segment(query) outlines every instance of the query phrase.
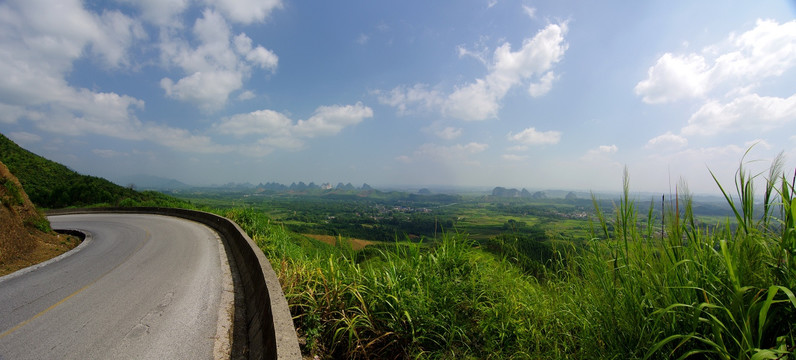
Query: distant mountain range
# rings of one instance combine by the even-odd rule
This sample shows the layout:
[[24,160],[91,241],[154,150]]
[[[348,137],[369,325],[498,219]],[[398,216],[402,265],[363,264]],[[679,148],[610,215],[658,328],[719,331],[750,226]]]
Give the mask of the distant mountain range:
[[192,186],[179,181],[178,180],[149,175],[135,175],[114,179],[114,183],[126,187],[130,187],[139,190],[182,190],[191,188]]
[[571,200],[578,199],[577,193],[570,191],[563,195],[562,191],[554,191],[555,194],[551,195],[549,191],[537,191],[533,193],[530,192],[524,188],[520,190],[513,188],[495,187],[492,191],[491,196],[501,198],[518,198],[540,200],[550,198],[558,198],[563,197],[564,199]]
[[[256,184],[248,183],[236,183],[232,182],[224,184],[199,186],[189,185],[174,179],[148,175],[136,175],[117,178],[114,182],[121,186],[141,191],[148,190],[171,192],[179,192],[191,190],[212,190],[258,192],[292,192],[301,193],[308,192],[312,193],[330,191],[344,191],[348,192],[365,191],[378,191],[375,188],[365,183],[358,187],[349,182],[344,184],[340,182],[335,185],[327,183],[318,184],[314,182],[306,183],[302,181],[292,183],[288,185],[276,182],[269,182]],[[491,192],[491,196],[501,198],[519,198],[536,200],[561,198],[572,199],[579,198],[574,191],[548,190],[531,192],[524,188],[519,190],[515,188],[495,187]],[[419,195],[428,195],[444,193],[456,193],[456,191],[432,191],[427,188],[421,188],[415,192]]]
[[117,178],[113,181],[121,186],[138,190],[179,191],[194,189],[219,189],[235,191],[237,190],[258,191],[289,192],[299,192],[319,190],[364,191],[371,191],[376,189],[365,183],[358,187],[350,183],[343,184],[342,181],[336,185],[329,183],[324,183],[319,185],[313,182],[308,184],[301,181],[297,183],[294,182],[289,185],[273,182],[261,183],[256,185],[249,183],[236,183],[232,182],[220,185],[198,186],[189,185],[174,179],[142,174]]
[[286,185],[274,182],[270,182],[265,184],[260,184],[252,187],[259,189],[278,192],[284,192],[291,191],[300,192],[314,190],[331,190],[354,191],[363,191],[376,190],[365,182],[361,187],[356,187],[350,183],[344,184],[341,182],[334,186],[330,183],[325,183],[318,185],[313,182],[307,184],[301,181],[297,183],[291,183],[290,185]]

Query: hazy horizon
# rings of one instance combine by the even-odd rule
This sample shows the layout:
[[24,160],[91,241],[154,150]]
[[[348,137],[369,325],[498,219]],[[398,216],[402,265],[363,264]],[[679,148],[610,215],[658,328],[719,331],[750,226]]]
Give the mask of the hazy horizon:
[[458,2],[325,2],[204,0],[59,2],[10,0],[0,4],[0,132],[27,149],[85,174],[114,179],[143,174],[194,184],[321,182],[424,187],[563,189],[606,192],[621,190],[623,168],[627,165],[633,192],[670,192],[683,178],[692,193],[717,194],[709,169],[728,187],[746,149],[755,144],[746,159],[754,171],[762,171],[779,152],[785,152],[789,179],[796,165],[796,7],[794,1],[620,2],[548,2],[490,0]]
[[[387,192],[394,191],[414,193],[420,190],[429,190],[434,194],[488,194],[498,187],[517,190],[526,190],[532,193],[539,191],[543,192],[548,196],[563,198],[569,192],[573,192],[580,196],[589,196],[593,194],[599,198],[603,196],[619,197],[622,193],[622,189],[608,189],[600,190],[592,189],[554,188],[514,187],[498,185],[461,186],[440,184],[381,184],[359,183],[341,183],[345,185],[350,184],[359,190],[366,184],[376,190]],[[145,175],[119,178],[113,178],[109,179],[118,185],[127,187],[131,185],[138,189],[149,189],[170,191],[183,190],[177,187],[163,185],[162,181],[172,181],[176,179]],[[275,182],[271,181],[260,181],[258,182],[248,182],[208,183],[200,184],[179,182],[188,189],[214,189],[223,190],[243,186],[255,188],[259,186]],[[656,191],[640,191],[633,189],[631,184],[630,196],[638,200],[646,200],[647,195],[657,199],[662,195],[669,197],[679,190],[673,185],[671,189]],[[707,198],[724,203],[725,199],[716,187],[716,191],[702,192],[689,192],[694,196],[703,200]],[[334,189],[342,182],[306,180],[298,180],[286,183],[278,183],[285,186],[297,185],[301,182],[308,186],[312,183],[319,187],[325,184],[330,184]],[[763,191],[762,184],[756,190]]]

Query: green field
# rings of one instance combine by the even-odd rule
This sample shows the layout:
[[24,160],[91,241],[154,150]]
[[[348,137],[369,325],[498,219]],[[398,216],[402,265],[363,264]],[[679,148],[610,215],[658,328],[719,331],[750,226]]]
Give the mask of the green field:
[[269,194],[203,192],[178,195],[200,206],[227,208],[242,206],[256,210],[295,232],[352,237],[376,241],[393,241],[407,238],[433,240],[444,232],[467,234],[473,240],[484,240],[506,233],[522,233],[524,228],[541,226],[551,239],[584,242],[588,237],[588,223],[593,207],[591,199],[585,199],[574,202],[562,199],[548,199],[541,201],[496,198],[483,195],[459,195],[446,197],[442,200],[394,192],[367,195],[331,196],[322,193],[302,194],[273,193]]
[[333,194],[237,193],[213,194],[205,192],[182,196],[199,207],[210,207],[241,224],[266,254],[277,272],[297,327],[305,355],[326,359],[347,358],[543,359],[556,358],[658,359],[681,358],[750,359],[791,359],[796,348],[796,258],[796,202],[791,184],[774,165],[768,178],[756,178],[773,197],[755,202],[751,176],[739,170],[737,193],[728,194],[724,208],[695,202],[690,194],[674,194],[664,203],[632,198],[626,181],[624,194],[616,199],[560,199],[526,200],[467,195],[424,198],[403,193]]

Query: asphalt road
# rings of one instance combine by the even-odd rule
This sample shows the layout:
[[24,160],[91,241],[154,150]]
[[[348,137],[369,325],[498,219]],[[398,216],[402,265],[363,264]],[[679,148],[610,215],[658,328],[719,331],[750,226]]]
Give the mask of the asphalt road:
[[34,269],[0,278],[0,360],[23,359],[202,359],[224,357],[224,350],[228,348],[228,330],[231,323],[233,295],[229,267],[218,235],[204,225],[182,219],[164,216],[133,214],[53,215],[50,219],[53,228],[80,229],[92,235],[77,249],[60,259]]

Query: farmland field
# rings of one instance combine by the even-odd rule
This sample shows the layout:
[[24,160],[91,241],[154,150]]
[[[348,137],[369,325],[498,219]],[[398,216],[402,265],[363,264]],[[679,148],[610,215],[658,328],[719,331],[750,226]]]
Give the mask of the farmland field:
[[183,199],[231,218],[243,227],[267,256],[278,275],[306,355],[319,358],[673,358],[698,354],[721,359],[789,358],[794,349],[793,325],[796,314],[794,251],[796,204],[789,181],[776,175],[767,184],[763,202],[755,202],[751,184],[754,178],[738,171],[738,192],[726,195],[724,205],[688,193],[644,198],[630,194],[627,176],[621,196],[584,198],[569,194],[562,198],[521,198],[490,195],[425,195],[371,190],[287,192],[243,191],[197,191],[183,195]]

